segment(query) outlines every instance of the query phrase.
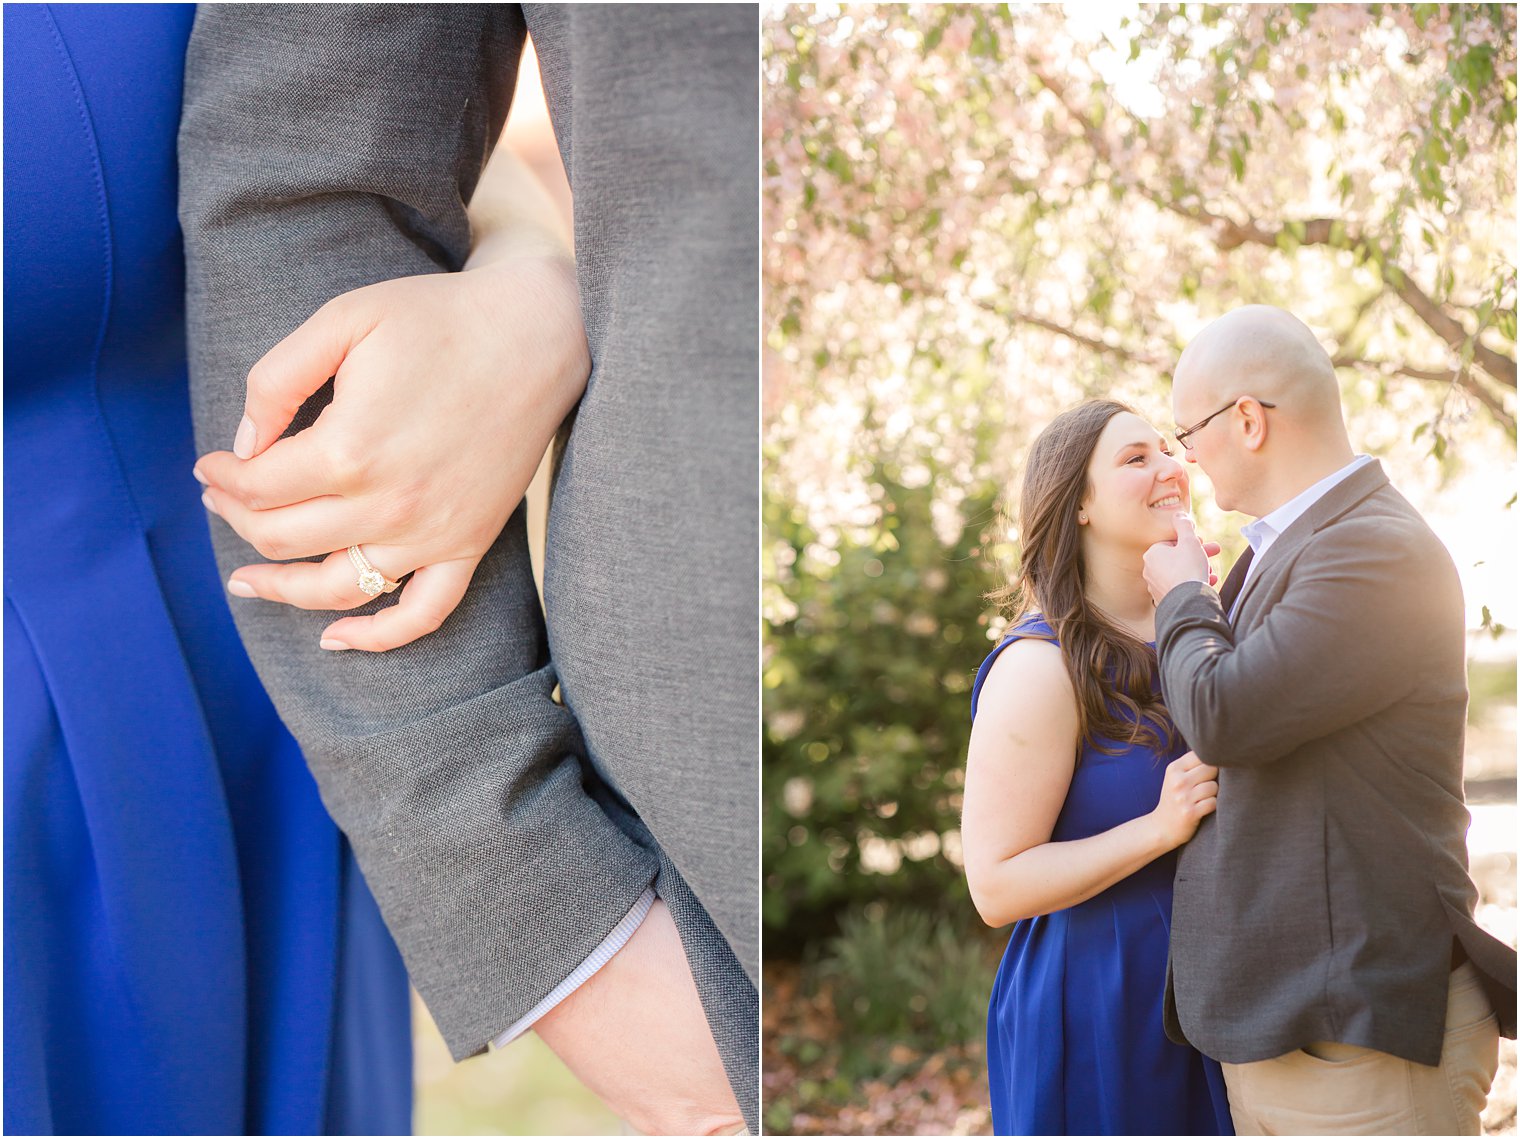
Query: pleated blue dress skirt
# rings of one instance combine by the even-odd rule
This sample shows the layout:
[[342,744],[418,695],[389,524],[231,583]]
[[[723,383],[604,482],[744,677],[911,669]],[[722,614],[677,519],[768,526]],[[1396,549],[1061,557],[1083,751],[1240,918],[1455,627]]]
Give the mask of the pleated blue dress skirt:
[[225,601],[195,480],[184,340],[184,270],[176,213],[175,147],[191,5],[6,5],[4,15],[4,1126],[8,1133],[130,1134],[409,1133],[411,1092],[408,990],[400,960],[342,837],[327,816],[296,744],[280,723],[241,647]]

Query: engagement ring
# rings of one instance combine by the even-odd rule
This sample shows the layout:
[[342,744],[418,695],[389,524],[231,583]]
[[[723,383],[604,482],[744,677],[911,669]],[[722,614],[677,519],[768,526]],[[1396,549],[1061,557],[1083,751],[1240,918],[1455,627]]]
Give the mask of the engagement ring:
[[376,597],[383,593],[389,593],[398,588],[399,583],[386,578],[366,558],[359,545],[352,545],[347,548],[348,557],[358,573],[358,588],[370,598]]

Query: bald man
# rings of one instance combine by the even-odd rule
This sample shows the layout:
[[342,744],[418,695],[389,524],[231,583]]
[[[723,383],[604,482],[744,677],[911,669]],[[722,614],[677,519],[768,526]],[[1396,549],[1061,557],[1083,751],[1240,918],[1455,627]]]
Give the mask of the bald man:
[[1239,1134],[1475,1134],[1497,1064],[1497,1036],[1515,1034],[1515,952],[1475,924],[1476,889],[1467,871],[1462,765],[1466,701],[1464,611],[1459,581],[1448,552],[1371,457],[1354,454],[1343,422],[1333,365],[1309,329],[1282,309],[1250,305],[1214,321],[1185,349],[1174,374],[1173,407],[1185,456],[1209,474],[1219,506],[1255,517],[1243,531],[1250,545],[1216,595],[1190,518],[1178,516],[1176,542],[1153,547],[1146,555],[1165,701],[1186,740],[1204,761],[1220,768],[1218,807],[1181,854],[1176,881],[1166,1013],[1168,1035],[1222,1062]]

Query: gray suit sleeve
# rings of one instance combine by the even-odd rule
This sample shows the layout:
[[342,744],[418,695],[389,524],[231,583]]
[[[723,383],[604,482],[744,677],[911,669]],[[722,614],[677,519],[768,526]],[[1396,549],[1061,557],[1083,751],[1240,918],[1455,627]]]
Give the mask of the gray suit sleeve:
[[1427,627],[1450,619],[1448,604],[1432,616],[1430,596],[1420,596],[1437,574],[1421,543],[1378,530],[1377,523],[1348,520],[1319,532],[1293,566],[1290,585],[1263,620],[1238,641],[1214,591],[1201,583],[1185,583],[1172,589],[1156,608],[1156,629],[1164,698],[1170,713],[1190,746],[1208,763],[1224,768],[1265,764],[1284,757],[1303,744],[1360,721],[1395,703],[1412,689]]
[[[347,836],[419,990],[456,1059],[472,1054],[541,999],[596,947],[654,879],[657,860],[620,830],[587,791],[578,726],[558,702],[520,509],[487,555],[464,602],[438,632],[389,653],[323,652],[318,633],[334,616],[253,600],[232,600],[234,615],[251,658],[286,723],[301,743],[329,811]],[[247,371],[260,356],[335,295],[379,280],[461,267],[470,246],[465,206],[506,114],[525,31],[517,8],[506,5],[206,5],[199,9],[189,49],[180,142],[181,206],[189,279],[188,326],[197,444],[202,451],[228,448],[241,415]],[[211,522],[221,572],[262,559],[223,523]]]

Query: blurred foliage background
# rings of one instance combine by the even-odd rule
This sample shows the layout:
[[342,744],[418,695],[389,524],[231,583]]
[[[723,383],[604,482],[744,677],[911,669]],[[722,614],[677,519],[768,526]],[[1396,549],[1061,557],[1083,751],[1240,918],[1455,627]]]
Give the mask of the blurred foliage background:
[[[767,1129],[796,1132],[983,1131],[979,1036],[1003,933],[981,930],[961,878],[958,828],[971,677],[1005,624],[984,599],[1016,565],[1018,531],[1000,509],[1035,433],[1058,411],[1090,395],[1116,395],[1167,430],[1170,368],[1188,339],[1212,318],[1243,303],[1277,303],[1312,326],[1336,361],[1354,444],[1377,457],[1451,547],[1469,596],[1475,725],[1468,756],[1475,864],[1489,925],[1514,941],[1515,496],[1515,9],[1508,5],[1411,5],[1102,5],[772,5],[763,18],[765,291],[763,824]],[[1195,514],[1233,559],[1243,518],[1217,512],[1204,475],[1194,467]],[[1513,1077],[1495,1093],[1494,1129],[1513,1128]]]
[[613,1135],[625,1133],[623,1125],[569,1070],[537,1036],[530,1032],[506,1047],[456,1065],[423,1003],[413,994],[415,1099],[413,1127],[415,1135]]

